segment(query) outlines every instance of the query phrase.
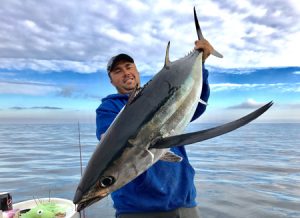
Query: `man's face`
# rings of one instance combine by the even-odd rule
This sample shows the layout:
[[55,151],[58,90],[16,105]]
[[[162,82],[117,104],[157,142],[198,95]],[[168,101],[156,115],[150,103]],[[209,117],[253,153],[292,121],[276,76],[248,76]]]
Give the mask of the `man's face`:
[[133,91],[136,87],[136,86],[140,87],[140,78],[135,64],[127,61],[121,61],[117,63],[117,65],[110,72],[111,83],[114,85],[120,94],[127,94]]

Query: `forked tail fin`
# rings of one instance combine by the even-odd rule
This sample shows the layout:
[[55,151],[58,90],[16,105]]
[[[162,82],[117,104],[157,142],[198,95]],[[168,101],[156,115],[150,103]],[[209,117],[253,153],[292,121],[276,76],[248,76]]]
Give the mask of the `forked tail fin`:
[[[201,30],[198,20],[195,8],[194,6],[194,18],[195,22],[196,30],[198,37],[199,41],[200,40],[204,39],[204,37]],[[223,55],[218,52],[219,51],[213,50],[213,52],[211,54],[217,57],[222,58],[223,58]]]

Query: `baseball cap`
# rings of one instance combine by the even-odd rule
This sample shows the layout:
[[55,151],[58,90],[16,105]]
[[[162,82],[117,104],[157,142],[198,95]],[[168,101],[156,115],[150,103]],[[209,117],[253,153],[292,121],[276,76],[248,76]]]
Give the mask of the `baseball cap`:
[[134,62],[133,58],[126,54],[120,53],[122,54],[119,54],[115,56],[112,57],[109,61],[107,65],[107,71],[109,72],[115,67],[118,62],[123,60],[126,61],[133,63],[134,63]]

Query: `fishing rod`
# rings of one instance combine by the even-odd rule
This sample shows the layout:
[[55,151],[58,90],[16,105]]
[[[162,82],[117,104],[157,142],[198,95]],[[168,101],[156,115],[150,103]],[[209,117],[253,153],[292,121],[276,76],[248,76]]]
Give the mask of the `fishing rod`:
[[[80,124],[78,120],[78,141],[79,145],[80,161],[80,168],[81,178],[83,174],[83,170],[82,157],[82,150],[81,141],[80,128]],[[81,217],[83,214],[83,218],[86,218],[85,214],[85,210],[82,210],[82,214],[81,211],[79,212],[80,218],[81,218]]]

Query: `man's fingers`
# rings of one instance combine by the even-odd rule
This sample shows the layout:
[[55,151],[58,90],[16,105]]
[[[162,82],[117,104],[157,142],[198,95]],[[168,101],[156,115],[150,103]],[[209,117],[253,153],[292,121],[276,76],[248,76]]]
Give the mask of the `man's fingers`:
[[203,51],[203,62],[205,61],[212,52],[213,50],[213,48],[208,41],[204,39],[205,40],[197,40],[195,41],[195,45],[194,49],[199,50],[197,49],[202,49]]
[[195,49],[200,49],[204,47],[204,44],[201,39],[201,42],[200,40],[196,40],[195,43]]
[[200,49],[205,49],[210,47],[210,45],[208,41],[204,40],[196,40],[195,43],[195,48]]

